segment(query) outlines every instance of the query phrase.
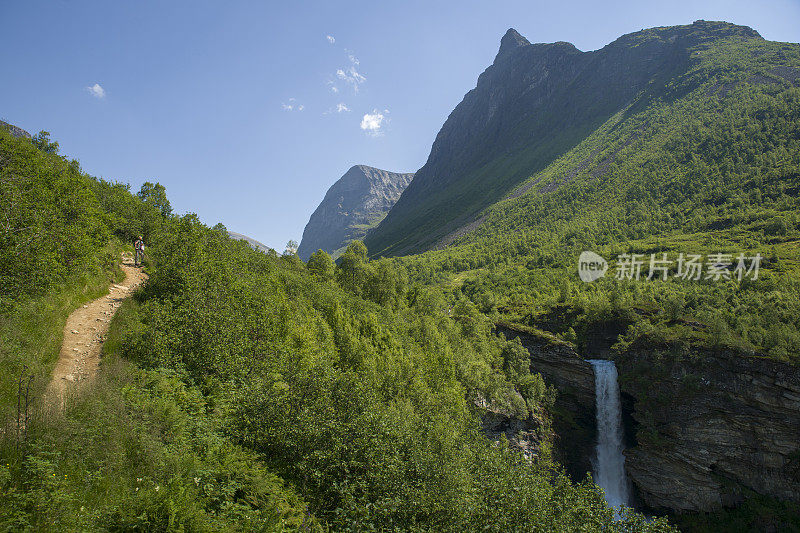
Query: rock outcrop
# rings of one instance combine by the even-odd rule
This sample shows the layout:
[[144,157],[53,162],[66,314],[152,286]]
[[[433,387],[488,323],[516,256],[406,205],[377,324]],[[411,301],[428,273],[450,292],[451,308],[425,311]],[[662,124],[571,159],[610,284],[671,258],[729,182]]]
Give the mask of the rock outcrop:
[[229,236],[233,239],[238,240],[243,240],[247,242],[250,246],[259,251],[267,253],[268,252],[274,251],[274,250],[262,243],[245,235],[236,232],[228,231]]
[[331,186],[320,204],[311,216],[305,228],[298,252],[301,259],[308,260],[311,254],[321,249],[337,257],[349,242],[360,239],[385,216],[414,177],[414,173],[395,173],[363,165],[358,165],[353,167]]
[[638,424],[638,444],[626,451],[628,473],[644,502],[652,508],[674,511],[708,511],[734,506],[742,501],[748,491],[800,504],[800,368],[790,364],[728,350],[716,351],[709,350],[695,351],[682,357],[670,356],[671,351],[662,347],[649,346],[643,341],[633,345],[617,359],[622,390],[634,398],[633,415]]
[[5,129],[9,132],[12,136],[20,138],[26,138],[30,139],[32,137],[30,133],[16,126],[0,120],[0,128]]
[[509,339],[518,338],[529,351],[531,358],[531,371],[540,373],[548,385],[552,385],[558,390],[553,415],[553,427],[555,434],[555,454],[572,478],[577,481],[584,479],[587,472],[590,472],[596,438],[594,374],[590,364],[581,358],[573,346],[546,333],[533,330],[524,331],[509,324],[499,324],[496,328],[499,333],[503,333]]

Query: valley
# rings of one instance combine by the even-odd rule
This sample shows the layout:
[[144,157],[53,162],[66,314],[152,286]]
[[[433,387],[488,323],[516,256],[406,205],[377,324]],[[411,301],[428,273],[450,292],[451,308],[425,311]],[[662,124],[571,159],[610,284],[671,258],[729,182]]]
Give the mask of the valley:
[[[800,531],[800,44],[769,41],[747,26],[700,20],[690,24],[640,30],[587,53],[566,42],[532,43],[512,28],[502,36],[496,58],[443,123],[424,165],[415,173],[396,173],[356,164],[332,185],[306,224],[301,243],[282,252],[191,213],[175,214],[162,184],[146,181],[135,194],[127,184],[93,177],[43,132],[35,135],[0,121],[0,447],[0,529],[11,531]],[[138,235],[149,245],[141,272],[119,261]],[[579,277],[579,257],[589,251],[603,267],[590,280]],[[67,383],[80,377],[84,343],[92,378],[66,395]],[[44,397],[56,393],[62,408],[50,409]]]

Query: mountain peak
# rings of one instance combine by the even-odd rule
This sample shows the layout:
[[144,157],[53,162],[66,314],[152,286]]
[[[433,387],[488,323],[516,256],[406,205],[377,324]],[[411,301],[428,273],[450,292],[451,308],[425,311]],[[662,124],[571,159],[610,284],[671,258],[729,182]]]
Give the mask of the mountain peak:
[[415,175],[411,173],[395,173],[365,165],[354,165],[330,187],[322,201],[311,216],[304,230],[298,252],[299,258],[306,260],[319,248],[337,257],[352,240],[360,239],[385,216]]
[[530,44],[530,42],[513,28],[509,28],[501,40],[499,51],[494,61],[496,62],[500,58],[519,47],[525,46]]

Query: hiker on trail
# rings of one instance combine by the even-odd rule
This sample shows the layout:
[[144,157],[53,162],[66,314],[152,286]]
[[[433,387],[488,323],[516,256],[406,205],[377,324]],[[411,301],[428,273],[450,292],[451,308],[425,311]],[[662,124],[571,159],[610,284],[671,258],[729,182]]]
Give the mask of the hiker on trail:
[[134,249],[135,253],[134,258],[134,262],[135,266],[139,267],[143,258],[145,246],[143,240],[144,239],[140,236],[134,241]]

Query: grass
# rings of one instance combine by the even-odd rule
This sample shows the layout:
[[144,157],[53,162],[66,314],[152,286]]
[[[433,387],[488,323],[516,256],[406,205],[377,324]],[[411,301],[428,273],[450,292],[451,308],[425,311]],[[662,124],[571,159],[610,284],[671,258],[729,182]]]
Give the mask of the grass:
[[[127,298],[114,317],[104,346],[101,370],[96,379],[67,400],[63,413],[35,404],[26,441],[18,444],[11,434],[0,434],[0,531],[310,531],[321,529],[293,488],[263,466],[255,455],[229,442],[218,430],[219,421],[197,388],[185,385],[175,372],[167,370],[144,370],[123,358],[124,338],[137,323],[139,303]],[[116,268],[90,278],[54,299],[65,316],[72,307],[102,291],[103,280],[115,279]],[[112,245],[107,251],[116,255],[120,248]],[[35,325],[25,329],[36,332]]]
[[0,315],[0,367],[3,371],[0,375],[0,420],[7,420],[16,416],[18,381],[24,369],[26,374],[33,376],[31,397],[39,397],[47,384],[60,350],[65,322],[70,313],[81,305],[105,294],[110,283],[121,281],[124,275],[118,264],[119,254],[127,248],[119,242],[112,242],[99,253],[93,269],[68,279],[57,289],[45,295],[27,298],[19,302],[10,312]]

